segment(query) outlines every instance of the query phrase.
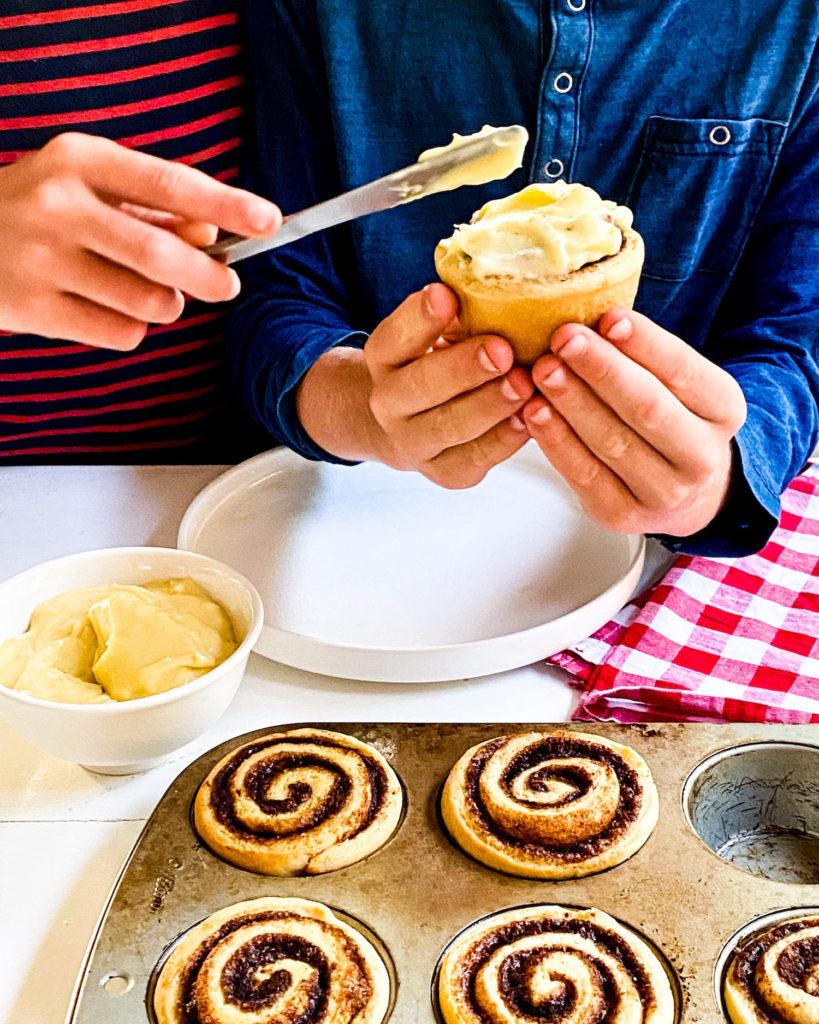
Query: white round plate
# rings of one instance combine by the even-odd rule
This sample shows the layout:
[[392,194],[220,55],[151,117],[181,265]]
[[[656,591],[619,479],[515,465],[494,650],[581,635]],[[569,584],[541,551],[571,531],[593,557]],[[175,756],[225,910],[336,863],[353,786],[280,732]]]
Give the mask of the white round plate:
[[283,448],[254,457],[218,477],[193,500],[180,525],[177,545],[215,557],[247,576],[261,592],[266,621],[255,648],[261,655],[298,668],[344,678],[398,682],[450,680],[499,672],[543,659],[589,635],[624,605],[639,579],[644,557],[644,537],[607,532],[588,520],[571,492],[531,441],[511,459],[493,469],[479,486],[457,492],[437,487],[416,473],[402,473],[371,462],[352,467],[307,461]]

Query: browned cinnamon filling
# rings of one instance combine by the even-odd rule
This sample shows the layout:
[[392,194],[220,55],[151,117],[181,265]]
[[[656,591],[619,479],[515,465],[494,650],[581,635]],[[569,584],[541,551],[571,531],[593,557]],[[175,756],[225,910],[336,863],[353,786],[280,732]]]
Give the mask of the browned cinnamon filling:
[[[552,808],[563,806],[573,802],[586,794],[592,786],[592,778],[581,768],[572,766],[546,765],[531,774],[527,780],[528,788],[538,792],[548,792],[553,781],[565,782],[571,788],[561,799],[550,804]],[[509,768],[500,781],[502,788],[508,795],[513,796],[512,783],[519,772]],[[524,806],[536,808],[543,806],[535,800],[529,801],[516,797],[517,802]]]
[[312,943],[294,936],[273,934],[259,936],[250,940],[227,960],[221,978],[221,988],[227,1002],[235,1003],[243,1010],[252,1012],[273,1004],[289,987],[292,981],[290,972],[282,968],[274,970],[268,978],[258,979],[258,970],[266,964],[274,963],[284,958],[306,963],[317,972],[311,978],[311,991],[307,1003],[307,1019],[321,1018],[326,1008],[330,975],[332,968],[323,952]]
[[[563,737],[550,737],[529,747],[512,760],[500,779],[502,787],[509,794],[515,778],[545,760],[577,757],[594,760],[608,765],[618,778],[621,801],[609,825],[597,835],[567,846],[560,846],[524,840],[509,833],[494,821],[481,796],[479,782],[485,764],[505,743],[504,737],[485,745],[473,756],[466,773],[466,793],[481,826],[486,832],[496,835],[511,846],[531,854],[548,853],[550,857],[569,863],[576,863],[597,855],[612,845],[631,827],[638,816],[642,805],[642,792],[637,774],[616,752],[605,746]],[[549,777],[577,786],[576,791],[566,796],[562,804],[572,802],[588,791],[591,781],[579,766],[550,766],[546,764],[531,777],[530,785],[539,790],[547,789]],[[523,805],[541,806],[532,802],[520,801]]]
[[[351,788],[350,780],[336,763],[313,754],[275,753],[277,744],[337,747],[338,743],[320,738],[287,736],[273,741],[262,741],[248,745],[238,751],[217,774],[212,785],[211,798],[215,816],[224,827],[237,834],[249,834],[260,840],[276,839],[309,831],[337,813],[348,798]],[[307,802],[311,794],[310,786],[298,781],[288,786],[288,798],[270,801],[265,795],[269,787],[282,773],[302,767],[318,767],[335,776],[326,800],[308,816],[287,827],[273,823],[267,827],[253,826],[239,820],[234,812],[232,777],[246,759],[268,748],[275,752],[248,773],[245,779],[245,794],[269,815],[291,813]],[[382,766],[358,749],[346,748],[363,762],[369,778],[372,797],[364,819],[348,838],[355,836],[369,827],[383,805],[388,787],[388,780]]]
[[[543,1021],[558,1021],[570,1012],[577,995],[575,983],[572,979],[560,976],[553,970],[549,973],[556,990],[552,996],[535,1004],[526,995],[531,989],[531,978],[544,957],[551,953],[570,952],[575,956],[578,952],[562,946],[550,946],[548,950],[533,950],[512,954],[504,961],[500,972],[499,987],[506,1003],[517,1015]],[[607,1008],[615,1006],[617,1001],[616,983],[608,967],[599,961],[593,961],[584,958],[593,976],[593,985],[598,1002]]]
[[[782,939],[806,929],[819,927],[819,918],[783,922],[773,927],[737,953],[733,969],[735,979],[757,1005],[766,1024],[781,1024],[785,1020],[764,998],[755,985],[754,975],[758,964],[769,948]],[[780,955],[776,964],[776,972],[785,983],[794,988],[810,992],[815,983],[816,972],[819,965],[819,936],[802,940],[796,939]]]
[[819,937],[812,937],[801,940],[797,940],[782,953],[777,962],[777,971],[780,977],[790,986],[808,991],[815,981],[816,970],[819,965]]

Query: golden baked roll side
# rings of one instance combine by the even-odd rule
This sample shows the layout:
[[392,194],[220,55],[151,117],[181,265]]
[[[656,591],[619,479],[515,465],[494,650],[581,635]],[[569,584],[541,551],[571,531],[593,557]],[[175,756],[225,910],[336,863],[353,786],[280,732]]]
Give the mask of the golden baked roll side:
[[439,243],[435,251],[435,263],[440,279],[457,293],[460,304],[460,321],[467,335],[498,334],[507,339],[513,348],[517,363],[531,365],[548,350],[552,333],[565,323],[574,322],[595,328],[602,314],[612,308],[632,308],[637,291],[644,257],[644,245],[641,236],[631,228],[624,228],[621,251],[562,276],[538,280],[503,276],[481,279],[472,274],[468,258],[458,248]]
[[732,1024],[767,1024],[771,1021],[784,1021],[790,1024],[814,1024],[819,1021],[819,916],[792,919],[772,926],[735,953],[727,972],[724,988],[725,1004]]
[[452,769],[442,791],[441,807],[444,823],[455,842],[467,853],[489,867],[522,877],[555,879],[577,877],[608,869],[632,856],[648,840],[658,818],[657,790],[647,764],[633,749],[596,735],[559,730],[502,736],[468,749]]
[[552,1024],[585,1024],[604,1020],[608,1024],[674,1024],[675,1002],[666,970],[648,945],[629,929],[605,913],[592,908],[580,910],[548,905],[518,908],[496,914],[473,925],[460,935],[446,951],[439,974],[437,996],[445,1024],[529,1024],[533,1020],[547,1020]]
[[153,1001],[158,1024],[256,1024],[265,1019],[283,1024],[381,1024],[389,1004],[390,982],[385,965],[371,944],[358,932],[337,918],[325,905],[301,899],[271,897],[242,902],[218,911],[191,929],[174,948],[159,973]]
[[397,828],[404,797],[396,774],[377,749],[348,735],[317,729],[303,729],[261,737],[229,753],[212,770],[198,791],[193,808],[196,829],[209,848],[231,863],[258,873],[278,875],[315,874],[330,871],[354,863],[378,849]]

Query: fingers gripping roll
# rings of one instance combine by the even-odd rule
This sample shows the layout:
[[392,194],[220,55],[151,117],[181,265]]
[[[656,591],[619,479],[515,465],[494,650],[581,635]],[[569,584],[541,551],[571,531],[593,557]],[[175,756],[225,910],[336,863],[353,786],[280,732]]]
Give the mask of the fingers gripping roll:
[[596,909],[575,910],[554,906],[536,906],[507,911],[479,922],[456,939],[444,956],[438,982],[438,999],[446,1024],[529,1024],[532,1020],[562,1024],[674,1024],[675,1006],[670,984],[661,962],[640,938],[612,918]]
[[185,935],[161,969],[153,999],[158,1024],[347,1024],[381,1024],[389,1002],[389,979],[385,966],[370,943],[321,904],[299,899],[264,898],[233,905],[207,918]]
[[773,1021],[789,1024],[815,1024],[819,1019],[819,917],[813,916],[786,921],[772,927],[757,937],[734,956],[727,974],[725,986],[725,1001],[732,1024],[768,1024]]
[[529,733],[498,738],[469,749],[451,770],[442,795],[442,814],[451,835],[465,851],[491,868],[526,877],[555,878],[576,877],[603,870],[627,859],[644,844],[657,822],[658,804],[656,789],[647,765],[634,750],[597,736],[559,731],[552,733]]
[[380,847],[397,827],[402,807],[402,792],[396,774],[376,749],[347,735],[321,730],[304,729],[263,737],[233,751],[214,767],[197,794],[193,811],[198,832],[210,848],[229,862],[256,872],[277,875],[315,874],[333,870],[358,861]]

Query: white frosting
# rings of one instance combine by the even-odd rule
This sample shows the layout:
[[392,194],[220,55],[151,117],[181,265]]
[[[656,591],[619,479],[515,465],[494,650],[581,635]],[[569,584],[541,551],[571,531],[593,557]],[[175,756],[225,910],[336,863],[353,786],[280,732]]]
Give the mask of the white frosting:
[[[512,126],[516,131],[504,141],[498,141],[493,149],[479,158],[464,164],[438,179],[434,183],[423,190],[424,195],[436,192],[450,190],[466,185],[477,185],[504,178],[522,166],[523,155],[528,139],[528,132],[521,126]],[[457,149],[465,144],[484,137],[499,129],[486,124],[479,132],[465,136],[454,134],[451,142],[447,145],[426,150],[419,155],[417,162],[421,163]]]
[[622,244],[622,231],[633,223],[630,210],[611,201],[605,201],[592,189],[577,183],[558,182],[533,184],[510,196],[489,202],[474,215],[469,224],[458,226],[452,236],[443,243],[446,247],[459,249],[469,260],[472,273],[478,278],[511,277],[527,279],[539,279],[562,276],[618,252]]

